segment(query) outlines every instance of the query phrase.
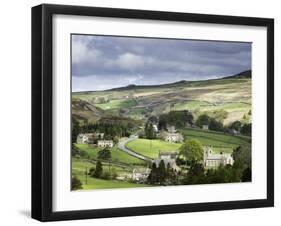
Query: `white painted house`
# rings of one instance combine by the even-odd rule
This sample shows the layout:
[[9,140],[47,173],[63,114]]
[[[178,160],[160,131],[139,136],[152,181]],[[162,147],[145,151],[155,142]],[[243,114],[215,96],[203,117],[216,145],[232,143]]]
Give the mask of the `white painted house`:
[[107,147],[112,148],[114,144],[112,140],[98,140],[97,146],[100,147],[104,147],[102,148]]
[[231,155],[232,154],[226,154],[222,152],[219,154],[213,154],[213,152],[211,148],[206,146],[203,148],[204,152],[203,158],[204,166],[207,168],[216,168],[220,166],[220,165],[224,166],[228,164],[233,165],[234,161]]

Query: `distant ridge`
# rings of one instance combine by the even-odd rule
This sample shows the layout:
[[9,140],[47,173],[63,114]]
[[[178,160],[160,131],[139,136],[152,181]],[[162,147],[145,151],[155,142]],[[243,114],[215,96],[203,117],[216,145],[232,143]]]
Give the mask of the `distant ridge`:
[[242,78],[251,78],[252,76],[252,71],[250,70],[246,70],[248,71],[244,71],[239,73],[235,75],[229,76],[222,78],[223,79],[227,79]]
[[159,85],[139,85],[131,84],[127,86],[123,87],[113,88],[114,89],[109,89],[106,91],[118,91],[134,89],[139,88],[152,88],[165,87],[167,88],[176,86],[180,85],[184,85],[191,84],[195,82],[201,82],[214,80],[227,79],[234,79],[247,78],[251,78],[252,71],[251,70],[248,70],[244,71],[234,75],[220,78],[204,80],[193,81],[189,81],[183,80],[172,83],[163,84]]
[[107,91],[115,91],[130,90],[138,88],[157,88],[161,87],[165,88],[174,87],[180,85],[186,84],[190,84],[193,82],[182,80],[180,81],[176,81],[178,82],[164,84],[156,85],[137,85],[133,84],[127,85],[129,86],[115,88],[106,90]]
[[[251,70],[247,70],[231,76],[230,76],[219,78],[203,80],[191,81],[182,80],[172,83],[163,84],[157,85],[139,85],[131,84],[127,86],[114,88],[105,90],[102,91],[117,91],[130,90],[146,88],[171,88],[176,87],[180,85],[190,85],[195,83],[198,82],[215,81],[223,79],[236,79],[251,78],[252,72]],[[83,93],[98,92],[96,91],[80,91],[76,92],[72,92],[75,93]]]

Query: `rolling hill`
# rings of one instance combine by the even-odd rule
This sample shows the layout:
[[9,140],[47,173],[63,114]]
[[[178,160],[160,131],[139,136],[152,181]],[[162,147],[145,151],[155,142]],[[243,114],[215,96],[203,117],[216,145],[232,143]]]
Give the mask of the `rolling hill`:
[[73,114],[78,118],[85,118],[92,122],[100,120],[104,117],[122,117],[145,121],[147,117],[164,113],[174,110],[189,110],[193,112],[196,117],[203,113],[212,114],[217,111],[223,110],[227,112],[227,116],[224,120],[225,125],[236,120],[241,120],[251,110],[251,71],[246,71],[235,75],[218,79],[199,81],[179,81],[174,83],[158,85],[132,85],[101,91],[92,91],[72,93],[73,103]]

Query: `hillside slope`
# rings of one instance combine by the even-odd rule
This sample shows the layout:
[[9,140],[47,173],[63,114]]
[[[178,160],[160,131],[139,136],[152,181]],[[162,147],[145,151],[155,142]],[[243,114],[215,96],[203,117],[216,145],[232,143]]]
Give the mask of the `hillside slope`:
[[[74,99],[84,101],[83,104],[87,103],[90,107],[90,111],[83,107],[78,111],[73,112],[83,117],[89,117],[100,118],[101,114],[105,114],[144,120],[149,116],[162,114],[174,110],[189,110],[193,112],[195,117],[203,113],[213,114],[216,111],[223,110],[228,113],[224,121],[225,124],[229,123],[236,120],[240,120],[251,110],[251,71],[247,71],[230,77],[219,79],[200,81],[180,81],[175,83],[149,86],[141,86],[133,85],[102,91],[91,91],[75,93],[72,94]],[[99,101],[101,98],[103,102]]]

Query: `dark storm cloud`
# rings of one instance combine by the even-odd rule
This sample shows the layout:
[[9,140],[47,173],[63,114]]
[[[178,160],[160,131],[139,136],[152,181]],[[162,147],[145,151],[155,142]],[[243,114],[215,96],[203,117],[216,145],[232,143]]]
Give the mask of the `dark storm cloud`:
[[203,41],[166,39],[133,38],[106,36],[98,36],[72,35],[72,64],[73,86],[73,91],[88,90],[100,90],[123,86],[130,84],[161,84],[173,82],[181,80],[199,80],[215,78],[231,75],[251,68],[251,43]]

